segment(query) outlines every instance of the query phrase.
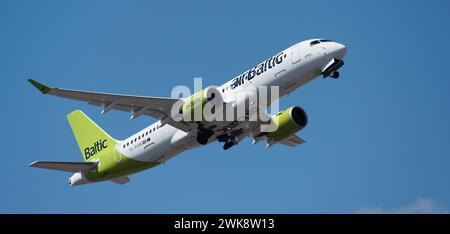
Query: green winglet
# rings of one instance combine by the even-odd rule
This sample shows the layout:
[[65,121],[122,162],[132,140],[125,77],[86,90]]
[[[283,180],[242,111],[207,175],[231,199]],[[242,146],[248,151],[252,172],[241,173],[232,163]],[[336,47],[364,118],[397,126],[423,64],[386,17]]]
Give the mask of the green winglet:
[[44,94],[48,93],[51,89],[51,88],[36,81],[32,79],[28,79],[28,80],[30,83]]

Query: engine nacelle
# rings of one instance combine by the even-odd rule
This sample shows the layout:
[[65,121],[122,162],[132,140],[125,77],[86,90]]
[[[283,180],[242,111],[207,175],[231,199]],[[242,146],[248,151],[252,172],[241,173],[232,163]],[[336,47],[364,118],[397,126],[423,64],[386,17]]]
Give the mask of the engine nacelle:
[[275,130],[267,134],[272,140],[277,141],[281,140],[303,129],[307,125],[308,119],[305,111],[301,107],[295,106],[282,111],[275,115],[271,119],[271,124],[274,124]]
[[[223,103],[223,98],[219,90],[213,87],[209,87],[195,93],[189,97],[183,100],[183,103],[181,107],[179,112],[182,116],[184,121],[203,121],[205,118],[205,112],[209,113],[212,112],[214,113],[214,109],[221,108]],[[208,111],[211,109],[212,105],[214,106],[212,111]],[[207,111],[203,111],[206,109]]]

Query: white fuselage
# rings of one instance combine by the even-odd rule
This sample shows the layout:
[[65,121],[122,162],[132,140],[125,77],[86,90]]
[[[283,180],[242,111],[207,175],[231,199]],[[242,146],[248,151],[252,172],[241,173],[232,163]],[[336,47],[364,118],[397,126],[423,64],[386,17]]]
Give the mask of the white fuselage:
[[[256,74],[258,66],[262,69],[259,75],[254,74],[253,79],[245,79],[250,70],[225,83],[217,88],[222,94],[224,101],[228,103],[233,102],[237,93],[242,92],[249,86],[257,87],[264,86],[270,87],[273,86],[279,86],[279,97],[285,96],[320,75],[322,69],[331,59],[342,59],[346,52],[346,48],[341,44],[329,41],[312,45],[311,41],[318,41],[313,39],[298,43],[284,50],[273,57],[254,67]],[[164,162],[181,152],[199,146],[196,140],[196,132],[185,132],[167,124],[162,125],[160,120],[149,126],[117,144],[117,150],[132,159],[140,161],[151,162]],[[278,58],[283,61],[277,64],[273,60]],[[239,85],[236,85],[236,79],[241,79]]]

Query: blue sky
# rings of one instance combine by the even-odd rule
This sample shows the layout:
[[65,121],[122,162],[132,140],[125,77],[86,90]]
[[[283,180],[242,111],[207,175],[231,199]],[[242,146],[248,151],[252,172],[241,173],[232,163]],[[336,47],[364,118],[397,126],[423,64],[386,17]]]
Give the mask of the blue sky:
[[[450,49],[450,3],[446,1],[287,1],[248,2],[238,1],[181,1],[175,2],[123,1],[0,1],[0,79],[2,83],[1,100],[2,109],[0,142],[4,152],[0,169],[1,178],[0,213],[223,213],[353,213],[363,210],[394,211],[425,203],[445,212],[450,208],[450,147],[450,79],[448,70]],[[81,109],[114,137],[122,139],[153,122],[149,116],[130,121],[128,113],[112,111],[102,116],[98,108],[79,102],[41,95],[25,81],[30,77],[53,86],[87,90],[153,96],[170,96],[171,89],[178,85],[193,86],[193,77],[203,77],[204,85],[218,85],[298,41],[317,37],[330,38],[346,44],[349,50],[339,80],[317,79],[281,100],[281,108],[299,104],[307,111],[310,121],[306,129],[298,134],[309,142],[298,149],[277,145],[267,151],[263,143],[252,146],[248,139],[227,152],[217,143],[183,153],[159,167],[131,176],[131,183],[121,187],[110,182],[70,188],[67,184],[68,173],[28,168],[27,164],[35,160],[82,161],[81,155],[64,115],[75,109]]]

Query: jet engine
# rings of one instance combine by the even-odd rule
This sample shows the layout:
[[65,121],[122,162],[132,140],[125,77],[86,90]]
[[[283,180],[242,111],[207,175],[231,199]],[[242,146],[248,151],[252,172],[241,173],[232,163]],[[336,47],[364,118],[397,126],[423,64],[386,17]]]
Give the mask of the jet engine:
[[284,110],[275,115],[271,117],[271,125],[274,126],[272,131],[267,133],[267,135],[271,140],[278,141],[283,139],[303,129],[307,124],[308,120],[306,112],[300,107],[296,106]]
[[195,122],[199,123],[197,129],[197,142],[203,145],[207,144],[209,138],[214,134],[213,130],[205,128],[201,122],[206,121],[211,121],[215,119],[217,114],[221,114],[223,106],[223,98],[220,92],[217,88],[209,87],[195,93],[191,96],[183,100],[179,109],[179,114],[184,122]]
[[[223,100],[222,96],[218,89],[213,87],[209,87],[195,93],[189,97],[183,100],[183,103],[179,111],[183,118],[183,120],[188,122],[192,121],[196,122],[203,121],[207,117],[204,110],[208,108],[213,110],[209,112],[215,113],[213,109],[222,108]],[[211,105],[207,106],[208,102]]]

